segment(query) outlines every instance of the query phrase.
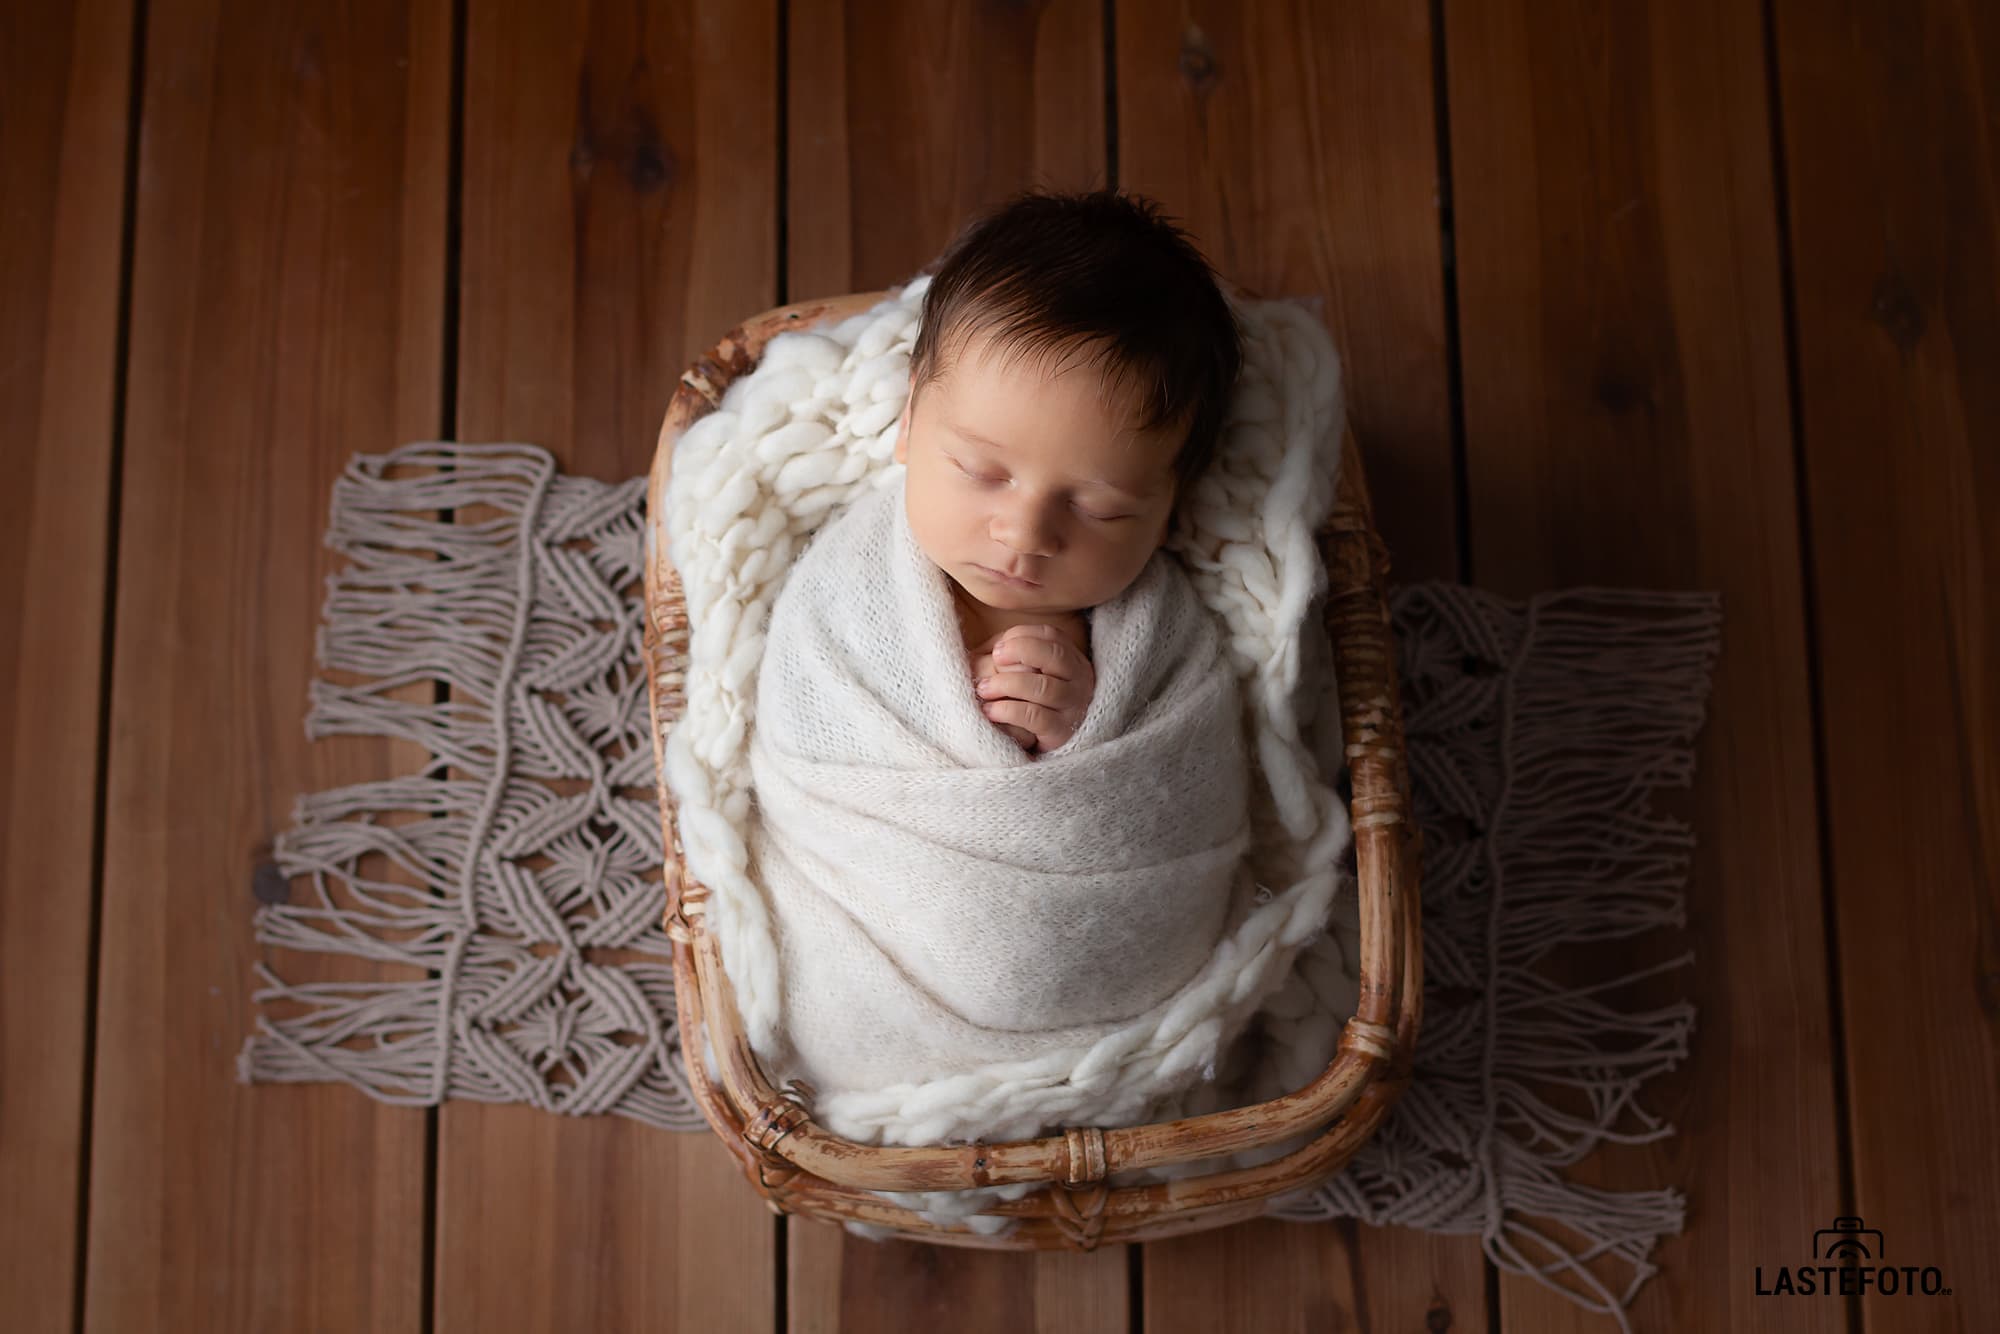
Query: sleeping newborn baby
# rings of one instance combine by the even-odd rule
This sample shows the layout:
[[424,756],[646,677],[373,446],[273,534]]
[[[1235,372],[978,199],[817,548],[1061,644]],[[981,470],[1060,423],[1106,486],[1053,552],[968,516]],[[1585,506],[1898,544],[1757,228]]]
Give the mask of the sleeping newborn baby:
[[[928,293],[894,457],[905,466],[907,519],[917,543],[947,578],[984,714],[1033,755],[1055,751],[1074,735],[1093,694],[1089,610],[1129,587],[1170,532],[1177,499],[1210,458],[1242,352],[1234,322],[1198,255],[1180,253],[1185,294],[1153,290],[1152,304],[1181,299],[1182,320],[1156,325],[1130,285],[1146,275],[1100,270],[1096,287],[1050,277],[1046,290],[1031,293],[1032,265],[1055,265],[1085,229],[1127,228],[1175,248],[1168,228],[1140,201],[1100,197],[1082,200],[1027,199],[965,236]],[[1092,295],[1106,308],[1085,313]],[[1004,339],[1001,326],[1028,330]]]
[[989,336],[968,336],[951,372],[922,392],[914,374],[894,456],[908,467],[904,497],[911,533],[946,577],[983,713],[1033,755],[1055,751],[1074,735],[1093,694],[1088,610],[1124,590],[1164,540],[1175,497],[1175,461],[1184,431],[1136,429],[1120,419],[1106,383],[1087,368],[1058,373],[1009,363]]
[[1102,381],[1090,374],[1008,366],[988,336],[967,338],[952,374],[920,393],[914,374],[894,456],[908,467],[904,500],[912,535],[946,577],[984,714],[1032,754],[1054,751],[1074,735],[1094,691],[1087,610],[1125,588],[1161,542],[1174,497],[1170,464],[1178,444],[1171,433],[1134,431],[1112,413]]
[[[772,605],[749,741],[756,818],[748,852],[777,928],[787,1052],[771,1066],[818,1089],[821,1124],[856,1140],[1026,1133],[1066,1118],[1143,1119],[1153,1099],[1186,1087],[1248,1013],[1246,962],[1218,949],[1255,900],[1247,865],[1251,771],[1239,684],[1223,652],[1222,630],[1166,543],[1178,500],[1214,454],[1242,354],[1236,320],[1201,256],[1139,200],[1104,194],[1020,199],[961,235],[926,291],[894,457],[905,469],[828,521],[799,555]],[[1175,1004],[1196,986],[1232,996],[1225,1014]],[[925,1082],[957,1080],[962,1097],[922,1096]]]

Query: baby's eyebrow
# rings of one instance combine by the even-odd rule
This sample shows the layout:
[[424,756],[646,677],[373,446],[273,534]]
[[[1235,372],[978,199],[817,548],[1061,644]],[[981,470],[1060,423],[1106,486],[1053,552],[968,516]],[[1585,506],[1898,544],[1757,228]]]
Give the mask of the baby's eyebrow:
[[[981,445],[1000,453],[1007,452],[1005,447],[966,428],[955,425],[949,425],[949,429],[956,435],[969,442]],[[1098,478],[1083,478],[1085,483],[1109,490],[1136,501],[1145,500],[1144,496],[1109,481]]]

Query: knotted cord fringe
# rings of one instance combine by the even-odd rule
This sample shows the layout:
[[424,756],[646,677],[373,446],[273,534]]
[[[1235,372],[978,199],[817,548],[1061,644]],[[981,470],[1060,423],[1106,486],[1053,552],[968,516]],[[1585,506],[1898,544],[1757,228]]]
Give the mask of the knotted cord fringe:
[[[1649,1258],[1659,1236],[1683,1230],[1686,1198],[1672,1189],[1612,1193],[1567,1180],[1561,1173],[1604,1142],[1647,1143],[1675,1132],[1636,1103],[1642,1085],[1686,1058],[1695,1010],[1686,1000],[1654,1009],[1618,1009],[1602,993],[1693,962],[1693,953],[1580,986],[1561,986],[1542,966],[1560,946],[1623,940],[1686,923],[1683,887],[1694,844],[1690,827],[1650,810],[1656,789],[1689,786],[1720,634],[1719,595],[1580,588],[1538,595],[1522,606],[1461,585],[1430,583],[1399,588],[1392,598],[1416,818],[1425,833],[1421,891],[1426,1004],[1411,1084],[1384,1123],[1336,1178],[1270,1212],[1296,1221],[1347,1216],[1445,1234],[1477,1233],[1497,1267],[1530,1276],[1628,1328],[1624,1309],[1655,1268]],[[1526,1219],[1556,1222],[1589,1242],[1577,1256]],[[1617,1292],[1590,1266],[1605,1254],[1630,1273]],[[1588,1099],[1587,1117],[1563,1110],[1548,1095],[1559,1088]]]
[[[257,911],[259,943],[411,966],[410,980],[290,985],[261,963],[258,1026],[238,1061],[246,1082],[342,1081],[386,1103],[433,1106],[447,1097],[522,1103],[569,1114],[615,1112],[667,1130],[706,1131],[684,1071],[676,1020],[641,652],[643,477],[615,485],[559,475],[548,452],[526,445],[421,444],[353,460],[335,488],[328,542],[351,562],[328,581],[319,665],[371,678],[359,686],[313,681],[307,733],[400,737],[433,757],[420,773],[301,796],[273,857],[299,899]],[[1686,922],[1683,889],[1693,832],[1650,809],[1657,788],[1688,785],[1721,629],[1717,595],[1577,588],[1513,604],[1464,586],[1425,582],[1392,593],[1415,807],[1425,838],[1422,890],[1426,1017],[1411,1083],[1384,1124],[1334,1180],[1272,1204],[1271,1216],[1300,1222],[1345,1217],[1448,1234],[1477,1233],[1496,1266],[1533,1277],[1622,1325],[1658,1238],[1685,1225],[1680,1191],[1598,1191],[1562,1175],[1605,1140],[1642,1144],[1674,1133],[1636,1103],[1642,1086],[1686,1057],[1693,1005],[1621,1010],[1602,994],[1692,961],[1692,954],[1581,986],[1561,986],[1543,966],[1557,946],[1627,939]],[[407,703],[390,693],[422,681],[446,688],[442,703]],[[1577,1256],[1531,1221],[1558,1224],[1588,1241]],[[1595,1273],[1602,1256],[1630,1270],[1617,1288]],[[362,868],[383,859],[414,885],[380,880]],[[498,517],[456,523],[435,513],[476,507]],[[1553,1088],[1587,1099],[1588,1116],[1558,1106]],[[585,951],[625,950],[630,962],[596,963]]]
[[[407,964],[430,975],[406,981],[288,985],[260,963],[260,1005],[281,1000],[304,1012],[277,1019],[267,1008],[238,1063],[246,1081],[342,1080],[385,1102],[432,1106],[448,1097],[527,1104],[574,1114],[614,1112],[677,1130],[705,1127],[678,1055],[670,944],[662,928],[661,845],[640,648],[639,568],[644,479],[616,486],[558,475],[551,455],[535,446],[418,444],[381,456],[357,456],[335,486],[328,543],[351,559],[330,581],[317,653],[320,666],[373,676],[360,686],[313,682],[307,735],[364,734],[414,741],[434,757],[420,774],[302,796],[273,856],[282,875],[310,884],[313,902],[269,905],[256,913],[256,939],[265,944]],[[402,702],[390,692],[426,680],[449,691],[440,703]],[[419,887],[372,879],[361,863],[376,853]],[[434,510],[497,509],[497,517],[454,523]],[[612,948],[641,956],[615,966],[596,962],[586,952]],[[379,821],[391,812],[429,818],[392,826]],[[437,469],[429,476],[388,478],[390,469]]]

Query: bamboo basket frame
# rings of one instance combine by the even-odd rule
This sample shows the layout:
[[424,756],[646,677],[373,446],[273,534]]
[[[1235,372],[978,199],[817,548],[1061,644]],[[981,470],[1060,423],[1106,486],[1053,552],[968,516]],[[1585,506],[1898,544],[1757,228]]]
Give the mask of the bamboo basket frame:
[[[671,793],[662,780],[658,787],[680,1038],[688,1074],[704,1116],[773,1212],[871,1224],[916,1241],[998,1250],[1092,1249],[1105,1242],[1149,1241],[1222,1226],[1260,1216],[1271,1198],[1316,1184],[1338,1172],[1379,1124],[1407,1084],[1421,1015],[1419,833],[1411,817],[1399,690],[1385,588],[1390,561],[1375,528],[1358,450],[1351,431],[1345,436],[1335,509],[1317,536],[1330,581],[1323,609],[1334,652],[1351,796],[1362,943],[1359,1010],[1344,1026],[1333,1063],[1307,1086],[1269,1102],[1175,1121],[1120,1128],[1070,1127],[1059,1137],[966,1146],[874,1147],[831,1134],[810,1119],[810,1088],[774,1089],[751,1050],[705,909],[710,891],[686,873]],[[682,375],[663,422],[648,487],[648,522],[662,510],[675,443],[690,424],[719,405],[729,384],[755,367],[771,337],[864,312],[893,293],[873,291],[793,304],[762,312],[731,331]],[[665,729],[681,712],[689,629],[679,576],[662,542],[645,568],[644,646],[656,768],[664,774]],[[985,1211],[1021,1219],[1007,1234],[985,1234],[931,1222],[868,1191],[955,1190],[1026,1181],[1049,1186]],[[1105,1180],[1111,1172],[1205,1159],[1279,1141],[1318,1127],[1317,1138],[1286,1156],[1252,1168],[1114,1188]],[[720,1084],[709,1075],[703,1054],[712,1026]]]

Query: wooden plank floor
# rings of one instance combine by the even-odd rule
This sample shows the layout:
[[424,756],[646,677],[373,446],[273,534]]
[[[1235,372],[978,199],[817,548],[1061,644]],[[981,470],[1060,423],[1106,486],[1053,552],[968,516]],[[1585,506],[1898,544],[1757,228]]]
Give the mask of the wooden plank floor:
[[[1699,1005],[1692,1058],[1650,1096],[1678,1137],[1601,1151],[1580,1173],[1603,1187],[1679,1186],[1691,1208],[1632,1313],[1644,1331],[2000,1329],[2000,540],[2000,10],[1962,0],[1363,0],[1338,6],[1209,0],[1053,0],[1037,5],[781,0],[545,6],[481,0],[51,0],[0,19],[0,395],[12,484],[0,493],[0,1300],[8,1330],[880,1330],[1604,1330],[1611,1325],[1492,1265],[1477,1239],[1276,1222],[1087,1255],[1007,1255],[852,1239],[830,1225],[769,1215],[710,1138],[475,1104],[389,1109],[341,1086],[240,1087],[233,1060],[250,1023],[252,878],[300,792],[410,769],[402,747],[302,735],[332,483],[349,455],[434,436],[543,443],[573,472],[614,480],[642,472],[678,370],[741,317],[785,301],[906,281],[969,215],[1023,185],[1121,185],[1160,199],[1228,275],[1262,293],[1321,297],[1400,576],[1466,579],[1507,595],[1585,584],[1721,590],[1726,634],[1694,789],[1668,799],[1699,835],[1685,930],[1567,962],[1581,979],[1695,951],[1623,999]],[[1885,1263],[1935,1269],[1949,1294],[1760,1296],[1758,1274],[1813,1261],[1813,1233],[1843,1215],[1881,1230]],[[358,965],[278,956],[284,975],[371,976]]]

